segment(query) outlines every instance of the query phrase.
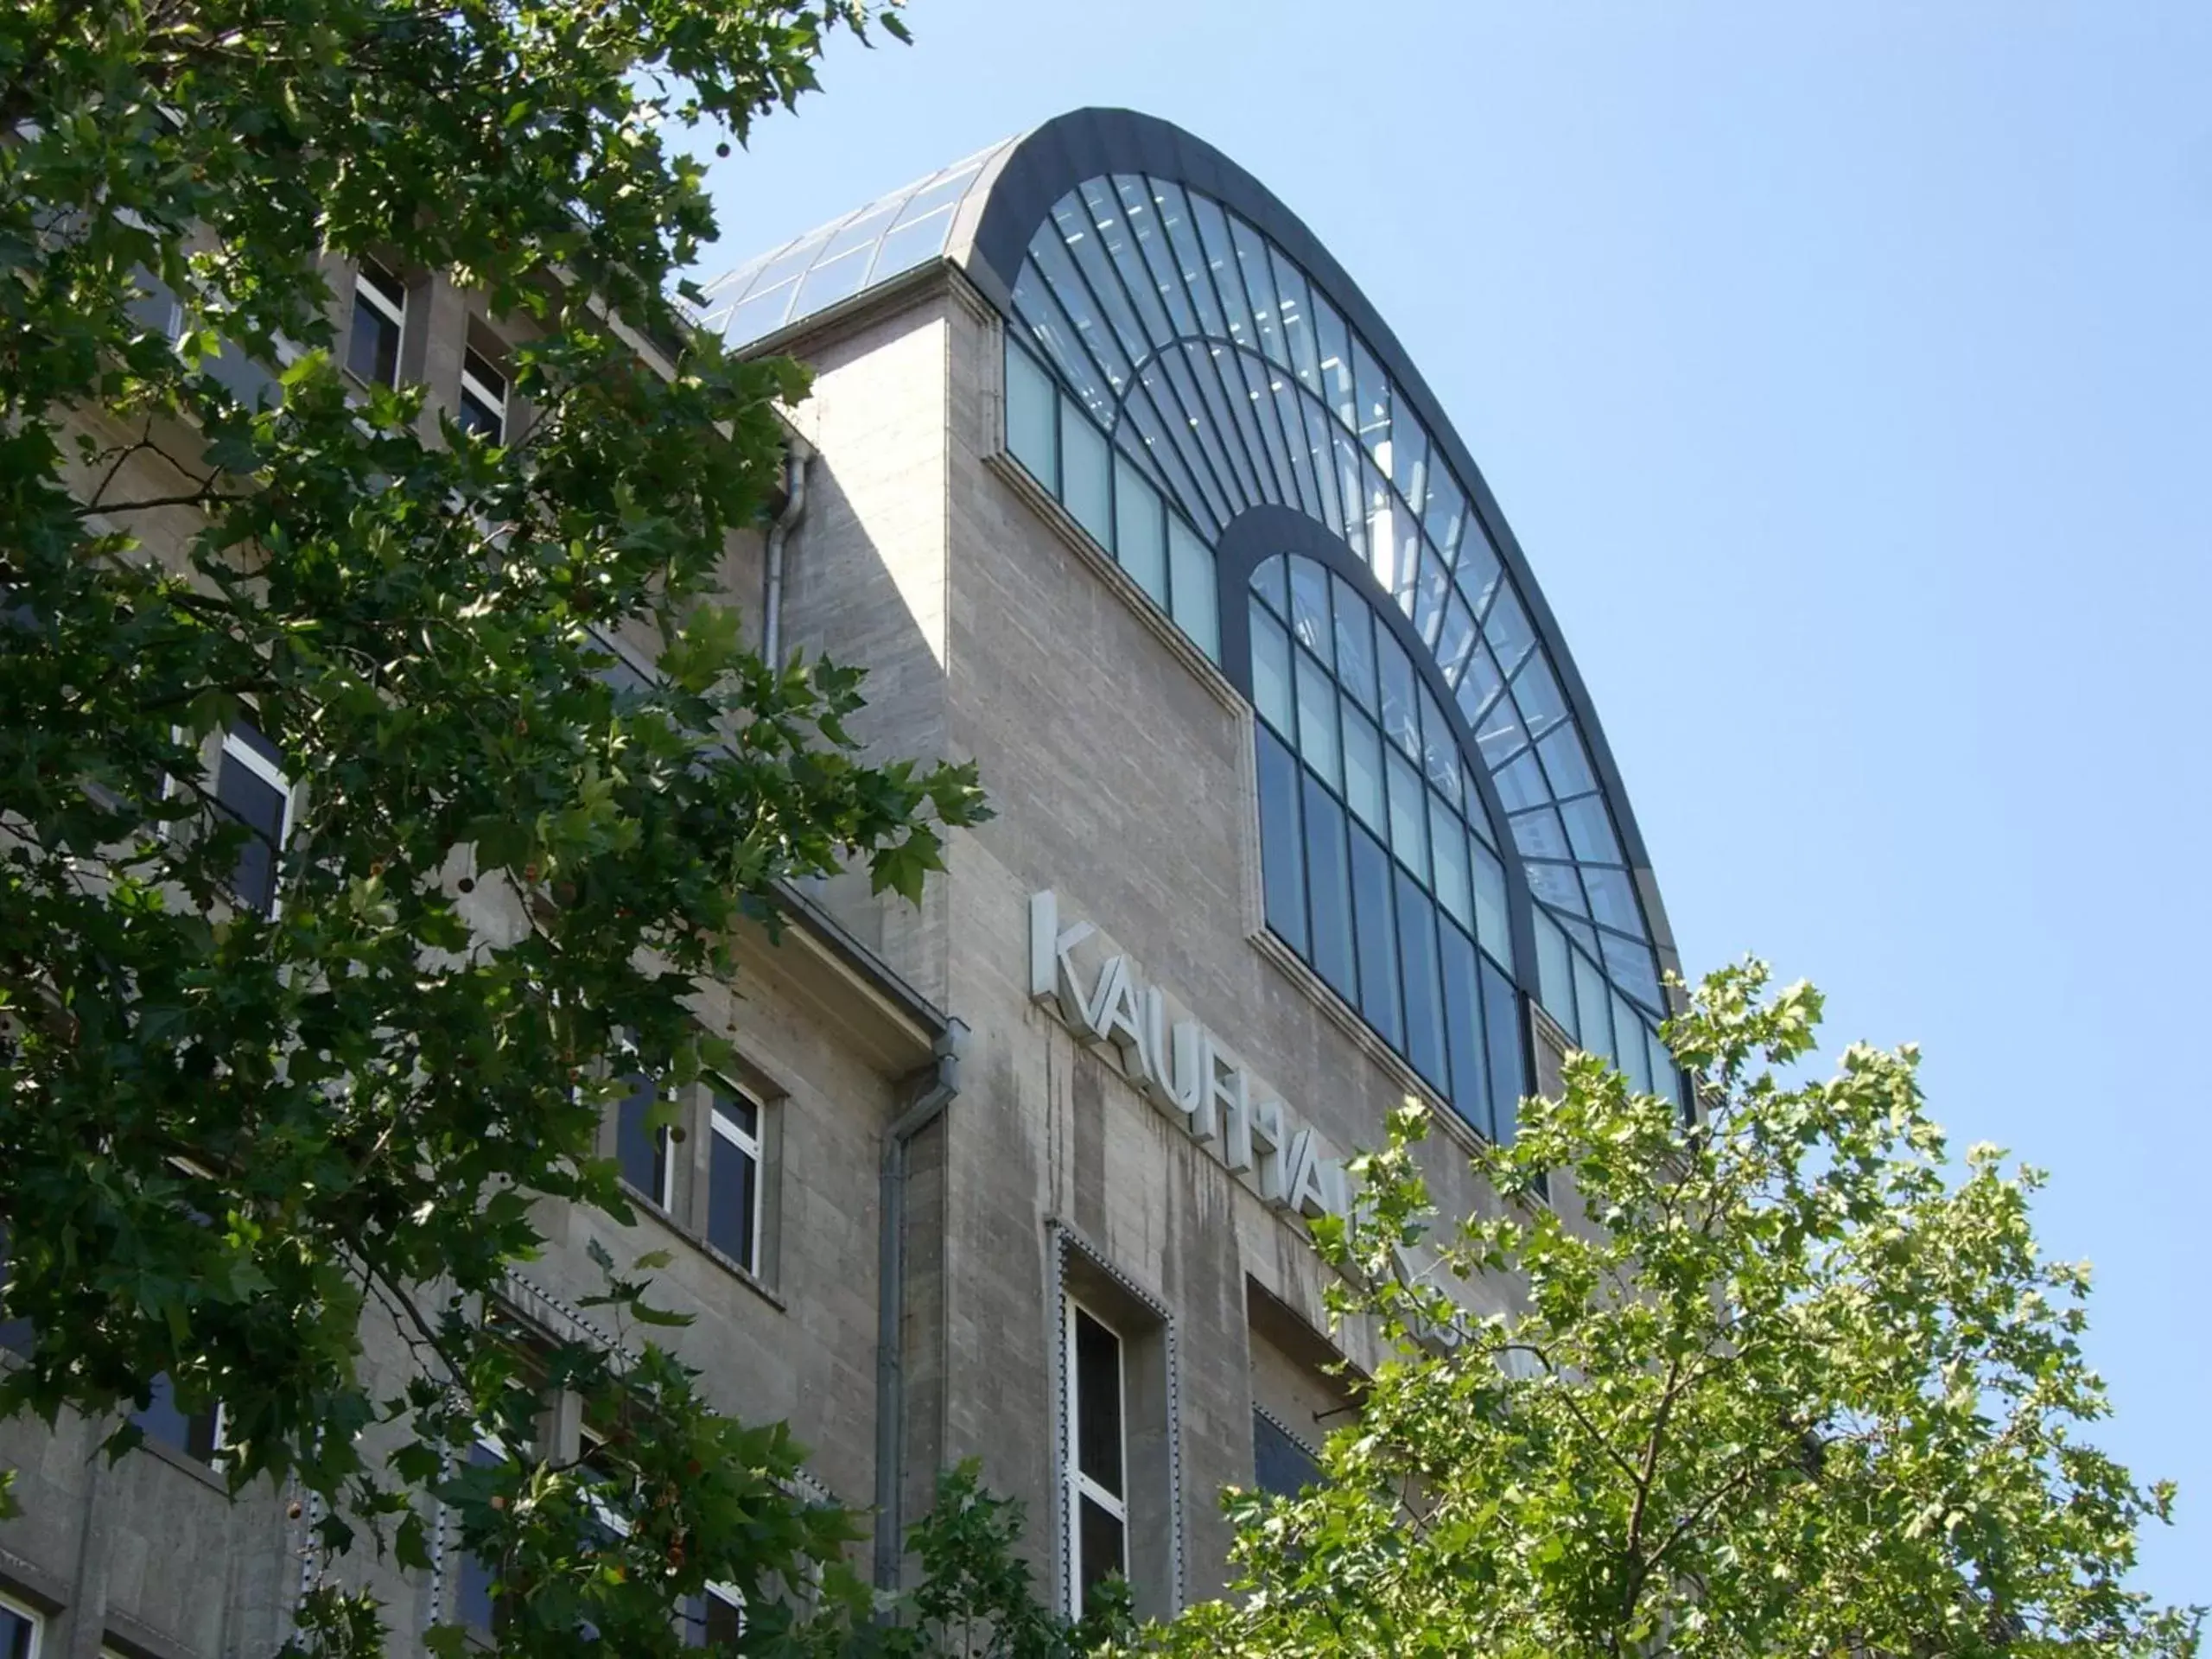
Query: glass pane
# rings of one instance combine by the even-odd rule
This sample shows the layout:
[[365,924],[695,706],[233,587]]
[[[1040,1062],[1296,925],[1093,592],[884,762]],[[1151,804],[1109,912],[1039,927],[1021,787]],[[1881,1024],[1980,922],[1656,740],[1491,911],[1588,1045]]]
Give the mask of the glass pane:
[[1457,554],[1465,509],[1465,499],[1452,476],[1438,461],[1431,461],[1428,496],[1423,508],[1424,528],[1432,542],[1442,551],[1448,561]]
[[1316,338],[1313,331],[1304,275],[1271,245],[1269,251],[1285,340],[1298,382],[1318,395],[1322,386]]
[[1265,914],[1269,927],[1302,955],[1306,953],[1308,939],[1306,923],[1302,837],[1299,815],[1300,769],[1288,750],[1264,727],[1256,732]]
[[1115,459],[1115,549],[1118,561],[1154,602],[1165,609],[1167,598],[1165,509],[1158,493],[1128,459],[1118,455]]
[[1351,839],[1352,875],[1362,1011],[1370,1025],[1395,1046],[1402,1041],[1395,923],[1391,900],[1392,876],[1385,853],[1376,840],[1355,826]]
[[873,250],[861,245],[815,266],[800,283],[794,306],[794,316],[808,315],[859,292],[866,278]]
[[1534,633],[1518,600],[1509,586],[1502,588],[1483,622],[1484,634],[1503,672],[1511,677],[1535,642]]
[[1418,699],[1421,709],[1424,768],[1430,782],[1450,800],[1458,801],[1462,791],[1461,763],[1457,735],[1435,699],[1423,684],[1419,690]]
[[1258,715],[1287,738],[1296,736],[1296,728],[1294,719],[1289,639],[1255,601],[1250,607],[1253,699]]
[[706,1237],[719,1251],[747,1269],[753,1270],[757,1160],[734,1141],[719,1133],[711,1136]]
[[1518,1102],[1525,1087],[1526,1065],[1523,1054],[1523,1024],[1518,998],[1510,982],[1497,967],[1486,961],[1481,964],[1485,1034],[1492,1102],[1491,1137],[1501,1145],[1513,1141]]
[[1428,435],[1408,411],[1401,410],[1395,425],[1392,446],[1392,480],[1411,512],[1417,517],[1422,513],[1426,502],[1429,460]]
[[1478,523],[1470,519],[1460,545],[1454,575],[1455,584],[1479,621],[1484,619],[1502,582],[1502,564]]
[[1579,1022],[1578,1039],[1585,1051],[1611,1057],[1613,1051],[1610,1026],[1610,995],[1597,967],[1579,951],[1572,953]]
[[1651,1077],[1645,1029],[1640,1018],[1626,1000],[1616,991],[1612,999],[1613,1026],[1617,1035],[1618,1063],[1634,1089],[1639,1092],[1650,1092]]
[[1049,489],[1058,492],[1058,478],[1054,423],[1058,399],[1049,375],[1027,353],[1008,342],[1006,356],[1007,403],[1007,442],[1008,450],[1033,476]]
[[1438,797],[1430,796],[1429,809],[1435,893],[1443,909],[1464,926],[1472,925],[1467,857],[1467,840],[1459,819]]
[[1533,918],[1542,1006],[1573,1040],[1578,1038],[1579,1026],[1575,1012],[1571,953],[1565,935],[1549,917],[1539,910]]
[[1656,1031],[1646,1027],[1647,1061],[1655,1091],[1678,1101],[1681,1096],[1680,1078],[1672,1055]]
[[1547,736],[1538,747],[1543,766],[1553,790],[1560,796],[1573,796],[1593,791],[1596,783],[1578,733],[1570,725],[1558,728]]
[[1287,594],[1287,556],[1278,554],[1262,562],[1255,569],[1250,584],[1255,592],[1261,595],[1277,615],[1287,619],[1290,613]]
[[1322,1478],[1319,1469],[1306,1449],[1256,1408],[1254,1413],[1254,1446],[1255,1486],[1262,1492],[1293,1498],[1306,1487],[1319,1485]]
[[1406,1052],[1418,1071],[1448,1097],[1451,1085],[1444,1048],[1444,1013],[1433,907],[1426,894],[1402,872],[1397,880],[1398,918],[1407,1028]]
[[1641,914],[1626,871],[1587,867],[1582,872],[1584,883],[1590,895],[1591,914],[1601,924],[1640,938],[1643,936]]
[[1410,759],[1419,759],[1421,752],[1415,694],[1415,680],[1408,657],[1388,630],[1377,628],[1377,645],[1381,668],[1382,720],[1384,734]]
[[1324,388],[1324,396],[1338,420],[1348,430],[1357,430],[1357,395],[1355,389],[1348,329],[1335,309],[1317,290],[1312,294]]
[[1526,734],[1510,697],[1498,697],[1476,725],[1476,737],[1486,764],[1495,769],[1506,759],[1524,746]]
[[5,1605],[0,1605],[0,1659],[32,1659],[35,1625],[29,1615],[17,1612]]
[[1474,943],[1459,928],[1446,922],[1440,930],[1447,1050],[1452,1075],[1452,1101],[1463,1117],[1487,1135],[1491,1126],[1488,1071],[1481,1024],[1479,971]]
[[1071,515],[1103,547],[1111,543],[1112,519],[1109,455],[1106,439],[1071,399],[1063,398],[1061,410],[1062,465],[1062,497]]
[[1423,882],[1428,880],[1427,795],[1417,776],[1398,754],[1392,753],[1385,754],[1392,848],[1398,859]]
[[1478,639],[1472,615],[1463,600],[1455,595],[1446,607],[1436,647],[1436,657],[1440,669],[1448,684],[1456,688]]
[[1086,1605],[1092,1592],[1113,1576],[1125,1576],[1124,1525],[1087,1495],[1079,1500],[1080,1516],[1079,1531],[1080,1586]]
[[1494,782],[1503,804],[1510,815],[1543,804],[1548,798],[1544,778],[1534,750],[1524,752],[1493,774]]
[[1332,627],[1328,575],[1313,559],[1294,556],[1288,560],[1291,616],[1296,637],[1325,664],[1332,664]]
[[1655,1013],[1663,1007],[1654,958],[1647,945],[1607,930],[1599,935],[1605,967],[1617,987]]
[[1447,603],[1457,597],[1451,593],[1448,574],[1439,552],[1424,543],[1419,547],[1418,569],[1413,618],[1416,630],[1425,643],[1433,648],[1438,641]]
[[1513,816],[1510,822],[1516,842],[1524,857],[1565,861],[1572,856],[1558,814],[1548,807]]
[[1355,426],[1368,450],[1381,462],[1386,461],[1390,437],[1391,402],[1389,384],[1362,340],[1354,335],[1352,347],[1357,401]]
[[1478,643],[1471,653],[1455,692],[1455,702],[1470,725],[1477,727],[1503,688],[1503,679],[1487,647]]
[[1539,861],[1525,861],[1524,868],[1532,894],[1541,902],[1569,913],[1586,913],[1586,906],[1577,875],[1572,867]]
[[1382,752],[1378,731],[1346,699],[1341,702],[1345,797],[1351,808],[1368,826],[1381,834],[1386,828]]
[[1123,1497],[1122,1463],[1122,1345],[1118,1336],[1079,1307],[1073,1310],[1077,1465],[1080,1472],[1115,1497]]
[[346,366],[359,379],[373,385],[395,386],[397,381],[401,326],[357,291]]
[[216,791],[219,805],[247,832],[230,878],[230,887],[242,906],[265,915],[271,910],[276,893],[278,851],[283,836],[287,793],[241,759],[226,750],[219,761]]
[[1319,664],[1302,649],[1294,651],[1300,748],[1306,762],[1332,789],[1339,786],[1337,717],[1338,697],[1333,683]]
[[1471,865],[1473,907],[1475,913],[1477,936],[1484,949],[1497,961],[1510,968],[1514,962],[1505,875],[1501,861],[1477,840],[1468,842]]
[[1170,573],[1173,619],[1210,658],[1218,663],[1220,653],[1214,554],[1179,518],[1171,515],[1169,522]]
[[868,276],[876,283],[942,253],[953,217],[953,208],[948,207],[927,216],[905,223],[889,232],[881,241]]
[[1550,667],[1540,652],[1530,656],[1514,682],[1514,696],[1532,737],[1541,737],[1568,718],[1565,701]]
[[658,1205],[665,1203],[665,1135],[650,1127],[648,1120],[658,1095],[650,1079],[640,1077],[632,1079],[632,1091],[619,1103],[617,1116],[617,1161],[620,1176],[632,1189]]
[[1327,982],[1356,1007],[1357,1003],[1351,899],[1348,834],[1344,810],[1310,775],[1304,782],[1305,830],[1311,909],[1313,964]]
[[[1615,864],[1624,861],[1604,804],[1596,795],[1590,795],[1561,804],[1560,810],[1576,859],[1586,861]],[[1533,763],[1533,756],[1525,756],[1522,760]]]
[[1336,668],[1340,683],[1372,714],[1378,709],[1374,634],[1371,612],[1363,599],[1341,578],[1332,578]]

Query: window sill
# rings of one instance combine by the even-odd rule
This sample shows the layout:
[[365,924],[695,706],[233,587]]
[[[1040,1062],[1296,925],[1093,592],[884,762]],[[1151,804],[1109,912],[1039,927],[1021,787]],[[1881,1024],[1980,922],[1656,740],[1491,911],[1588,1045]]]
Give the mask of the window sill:
[[652,1221],[675,1236],[681,1242],[736,1280],[779,1313],[789,1313],[785,1300],[762,1278],[674,1217],[668,1211],[625,1182],[623,1191],[640,1218]]

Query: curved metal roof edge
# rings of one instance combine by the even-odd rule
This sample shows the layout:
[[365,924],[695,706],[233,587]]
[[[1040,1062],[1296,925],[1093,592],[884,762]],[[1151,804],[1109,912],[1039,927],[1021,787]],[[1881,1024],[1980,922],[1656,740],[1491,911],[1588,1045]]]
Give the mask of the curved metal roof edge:
[[961,204],[944,251],[1004,315],[1013,315],[1012,290],[1032,236],[1060,197],[1085,180],[1113,173],[1144,172],[1199,188],[1239,213],[1293,257],[1323,289],[1382,360],[1465,485],[1549,652],[1615,813],[1662,969],[1681,973],[1681,960],[1632,803],[1586,683],[1529,563],[1484,475],[1407,350],[1359,286],[1320,240],[1266,185],[1214,146],[1164,119],[1122,108],[1089,107],[1056,116],[1000,148]]

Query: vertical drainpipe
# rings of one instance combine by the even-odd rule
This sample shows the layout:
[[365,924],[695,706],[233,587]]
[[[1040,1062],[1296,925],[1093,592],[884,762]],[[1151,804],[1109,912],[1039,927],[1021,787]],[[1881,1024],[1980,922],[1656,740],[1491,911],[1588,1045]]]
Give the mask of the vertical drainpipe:
[[879,1313],[877,1365],[874,1583],[880,1590],[896,1591],[904,1548],[899,1492],[904,1452],[904,1378],[900,1351],[905,1263],[904,1229],[908,1149],[914,1136],[937,1120],[960,1090],[960,1063],[969,1030],[962,1021],[952,1018],[934,1042],[935,1064],[919,1074],[921,1090],[884,1133],[880,1170]]
[[761,637],[763,658],[772,671],[780,666],[785,544],[790,531],[797,525],[804,511],[808,467],[815,454],[813,447],[795,431],[789,433],[785,467],[785,502],[767,532],[765,556],[765,591]]

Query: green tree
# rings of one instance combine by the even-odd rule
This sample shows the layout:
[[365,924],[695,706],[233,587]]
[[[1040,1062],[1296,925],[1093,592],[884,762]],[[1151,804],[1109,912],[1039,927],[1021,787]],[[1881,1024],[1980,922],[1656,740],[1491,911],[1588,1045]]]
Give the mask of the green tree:
[[[2040,1254],[2028,1217],[2037,1172],[2005,1173],[1995,1149],[1976,1147],[1955,1182],[1917,1086],[1916,1051],[1852,1046],[1824,1081],[1805,1073],[1821,1004],[1802,984],[1772,994],[1756,963],[1712,976],[1667,1034],[1705,1103],[1696,1127],[1591,1056],[1570,1057],[1560,1099],[1530,1103],[1516,1141],[1473,1160],[1499,1202],[1464,1224],[1436,1227],[1412,1153],[1425,1115],[1409,1105],[1383,1150],[1363,1160],[1363,1218],[1316,1230],[1351,1283],[1340,1310],[1376,1320],[1397,1354],[1365,1388],[1359,1416],[1325,1446],[1325,1484],[1290,1501],[1236,1494],[1237,1599],[1201,1606],[1156,1638],[1156,1650],[1218,1659],[1287,1656],[1816,1656],[2180,1655],[2195,1652],[2199,1615],[2158,1610],[2123,1586],[2139,1522],[2168,1518],[2170,1488],[2142,1488],[2077,1432],[2107,1413],[2103,1388],[2080,1353],[2087,1270]],[[1523,1294],[1516,1312],[1480,1319],[1459,1312],[1446,1287],[1472,1275],[1510,1275]]]
[[[971,770],[866,760],[849,735],[861,676],[828,661],[761,662],[714,594],[728,537],[760,522],[782,452],[776,409],[806,389],[788,361],[740,362],[687,327],[674,281],[714,232],[697,163],[664,135],[695,124],[728,141],[808,89],[831,35],[899,27],[869,0],[30,0],[0,10],[0,1204],[10,1315],[35,1323],[29,1359],[0,1377],[0,1413],[74,1409],[110,1422],[167,1376],[184,1408],[223,1404],[231,1483],[293,1479],[329,1549],[368,1535],[419,1564],[428,1492],[458,1510],[462,1539],[500,1569],[505,1651],[570,1652],[587,1621],[626,1655],[671,1648],[670,1610],[713,1580],[747,1592],[752,1648],[782,1640],[777,1589],[822,1580],[849,1523],[786,1497],[798,1455],[780,1430],[715,1419],[666,1352],[579,1344],[521,1355],[482,1313],[505,1268],[541,1243],[532,1206],[550,1197],[627,1211],[592,1138],[620,1074],[688,1081],[724,1046],[692,1019],[694,988],[734,977],[733,928],[772,912],[779,884],[858,861],[909,898],[940,859],[940,829],[983,814]],[[524,329],[508,366],[526,423],[496,443],[426,414],[420,390],[362,385],[334,365],[332,273],[366,256],[398,272],[445,271]],[[210,747],[245,720],[300,788],[279,846],[214,798]],[[559,1468],[529,1449],[530,1404],[560,1387],[610,1430],[591,1471]],[[421,1361],[413,1387],[372,1393],[360,1363],[363,1319],[390,1319]],[[332,1651],[373,1648],[378,1610],[332,1588],[311,1605],[310,1639]],[[620,675],[603,640],[613,631],[652,642],[659,682]],[[632,1321],[666,1322],[620,1282],[607,1294]],[[474,1452],[484,1426],[506,1429],[488,1466]]]

